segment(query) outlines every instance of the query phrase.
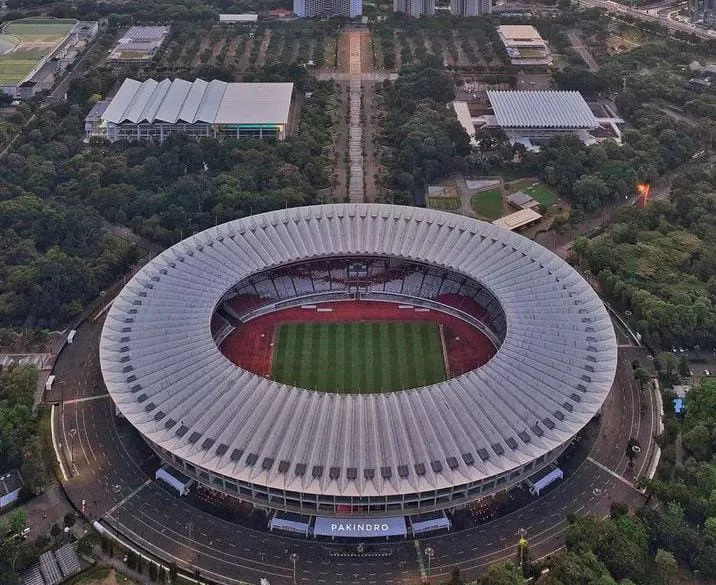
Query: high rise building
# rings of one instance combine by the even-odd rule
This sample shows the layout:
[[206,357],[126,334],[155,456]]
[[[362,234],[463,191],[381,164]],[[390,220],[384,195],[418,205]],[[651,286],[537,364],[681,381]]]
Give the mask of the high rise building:
[[362,0],[294,0],[294,13],[300,17],[331,16],[338,16],[354,17],[362,15]]
[[423,14],[430,15],[435,15],[435,0],[393,0],[393,8],[394,12],[403,12],[408,15],[417,17]]
[[450,7],[450,12],[455,15],[462,16],[479,16],[491,13],[492,5],[491,0],[451,0]]

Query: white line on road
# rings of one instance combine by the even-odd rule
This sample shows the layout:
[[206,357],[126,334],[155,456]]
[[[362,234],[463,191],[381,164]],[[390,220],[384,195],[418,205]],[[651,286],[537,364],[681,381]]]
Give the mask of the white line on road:
[[590,457],[587,457],[587,460],[605,471],[626,485],[634,489],[636,489],[634,485],[630,482],[618,474],[599,462]]
[[109,394],[104,394],[100,395],[68,400],[64,400],[64,404],[69,405],[86,402],[101,399],[109,398]]
[[143,488],[152,483],[152,479],[147,479],[146,481],[134,490],[127,496],[114,506],[107,511],[104,515],[109,516],[115,511],[140,492]]

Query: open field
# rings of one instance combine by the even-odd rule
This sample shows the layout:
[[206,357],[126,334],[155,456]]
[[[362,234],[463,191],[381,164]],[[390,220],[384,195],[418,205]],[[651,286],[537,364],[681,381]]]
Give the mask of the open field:
[[[70,31],[74,25],[74,21],[66,21],[54,22],[39,20],[37,21],[12,21],[5,24],[0,31],[0,48],[2,52],[0,56],[0,85],[12,85],[20,83],[33,69],[42,58],[52,52],[58,44]],[[14,43],[14,47],[9,46]]]
[[524,179],[505,183],[505,189],[507,194],[511,194],[516,192],[521,191],[535,199],[542,207],[546,208],[552,205],[556,199],[556,195],[552,190],[542,183],[533,179]]
[[523,191],[535,200],[539,202],[541,206],[548,207],[555,201],[555,194],[550,190],[540,183],[535,183],[523,190]]
[[305,323],[285,323],[278,326],[274,341],[274,354],[272,360],[272,378],[283,383],[305,388],[342,393],[351,392],[370,393],[413,388],[445,380],[445,366],[439,325],[433,323],[417,322],[373,322],[321,323],[309,322]]
[[501,189],[492,189],[475,194],[472,199],[472,207],[476,214],[481,218],[492,220],[498,219],[504,215],[504,206]]

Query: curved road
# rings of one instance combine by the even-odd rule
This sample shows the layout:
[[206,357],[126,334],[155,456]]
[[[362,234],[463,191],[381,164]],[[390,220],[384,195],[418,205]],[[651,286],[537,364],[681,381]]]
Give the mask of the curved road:
[[190,505],[149,480],[159,461],[125,421],[117,418],[103,384],[99,367],[98,346],[102,323],[83,322],[72,345],[66,345],[55,365],[56,382],[44,400],[62,405],[55,409],[55,434],[68,470],[72,466],[72,476],[62,483],[68,495],[90,520],[97,520],[149,552],[186,570],[201,569],[201,574],[219,583],[258,583],[263,576],[274,585],[288,585],[294,581],[290,553],[298,553],[297,582],[336,584],[409,584],[424,576],[427,564],[422,552],[428,540],[435,551],[431,575],[446,579],[457,565],[466,580],[474,578],[492,563],[514,559],[517,529],[526,528],[532,556],[538,558],[563,547],[567,513],[606,515],[613,499],[638,507],[644,498],[631,484],[635,476],[628,472],[625,448],[629,436],[639,437],[644,453],[636,462],[636,475],[645,474],[651,454],[652,437],[658,432],[652,393],[641,396],[633,381],[631,360],[640,359],[645,363],[645,350],[624,345],[620,349],[616,382],[605,404],[598,437],[590,453],[575,472],[543,496],[511,514],[467,530],[421,540],[374,544],[372,549],[384,556],[353,558],[334,556],[345,547],[311,540],[289,538],[224,521]]

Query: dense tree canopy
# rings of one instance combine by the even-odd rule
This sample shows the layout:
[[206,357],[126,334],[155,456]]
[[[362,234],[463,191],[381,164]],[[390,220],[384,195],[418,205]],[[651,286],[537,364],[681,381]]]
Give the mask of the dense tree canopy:
[[[69,94],[70,102],[37,112],[14,145],[14,151],[0,168],[0,295],[0,325],[53,327],[79,314],[84,304],[137,260],[137,248],[107,234],[105,224],[124,224],[142,235],[168,245],[219,222],[282,207],[317,203],[317,192],[328,185],[322,151],[331,141],[328,104],[334,90],[332,82],[316,82],[311,97],[303,104],[298,135],[283,142],[251,140],[218,142],[214,140],[195,142],[179,135],[160,146],[143,143],[82,144],[83,116],[97,95],[102,95],[117,82],[115,76],[102,74],[73,82]],[[292,75],[292,71],[275,70],[271,76]]]
[[453,110],[445,107],[455,96],[453,80],[430,59],[426,59],[421,65],[402,69],[400,78],[393,84],[387,82],[382,89],[388,112],[384,127],[383,142],[394,148],[392,164],[392,184],[398,190],[410,191],[446,177],[461,166],[463,157],[470,153],[469,137],[458,121]]

